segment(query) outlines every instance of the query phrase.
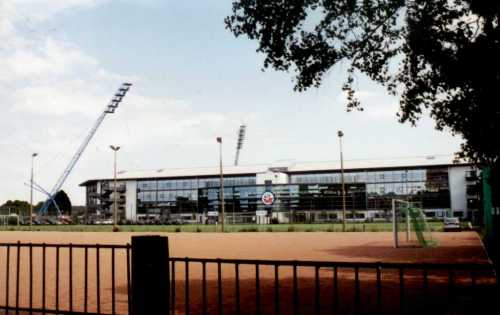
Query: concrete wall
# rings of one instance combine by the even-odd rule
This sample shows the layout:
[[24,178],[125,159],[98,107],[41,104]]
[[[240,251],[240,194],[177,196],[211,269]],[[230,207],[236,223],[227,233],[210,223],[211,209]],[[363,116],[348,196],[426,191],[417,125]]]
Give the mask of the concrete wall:
[[452,211],[463,211],[465,217],[467,214],[467,195],[466,190],[467,186],[466,179],[466,171],[471,170],[471,167],[465,166],[463,167],[450,167],[449,169],[448,176],[450,192],[451,206]]
[[136,220],[137,208],[137,181],[133,180],[131,181],[127,181],[126,184],[126,198],[125,209],[126,219],[129,220],[135,221]]
[[268,180],[272,181],[272,184],[287,184],[288,182],[288,175],[285,173],[269,171],[268,171],[264,173],[257,173],[256,178],[256,183],[257,185],[261,185],[265,184],[265,181]]
[[[101,182],[97,182],[96,185],[96,193],[100,194],[101,192]],[[98,198],[96,201],[96,205],[100,205],[101,203],[101,202]]]

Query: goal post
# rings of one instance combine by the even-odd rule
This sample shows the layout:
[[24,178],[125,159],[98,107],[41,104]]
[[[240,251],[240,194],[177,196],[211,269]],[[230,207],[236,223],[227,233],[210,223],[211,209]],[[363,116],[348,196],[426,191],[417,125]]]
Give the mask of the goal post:
[[16,214],[0,214],[0,225],[5,226],[11,225],[15,225],[19,226],[20,222],[19,220],[19,216]]
[[431,229],[427,223],[425,215],[420,203],[397,199],[392,199],[392,210],[393,230],[394,246],[397,248],[403,245],[410,246],[416,246],[427,247],[432,246],[436,243],[432,239]]

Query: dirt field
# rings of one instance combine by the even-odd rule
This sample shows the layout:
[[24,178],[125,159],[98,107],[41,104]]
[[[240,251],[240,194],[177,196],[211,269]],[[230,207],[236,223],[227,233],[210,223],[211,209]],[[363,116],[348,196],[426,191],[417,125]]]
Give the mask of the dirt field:
[[[181,233],[161,234],[169,237],[170,255],[174,257],[268,259],[297,260],[395,262],[440,262],[444,263],[489,262],[477,233],[472,232],[448,233],[434,233],[433,237],[438,240],[439,246],[435,248],[393,248],[392,233],[317,233]],[[130,241],[132,235],[144,235],[149,233],[120,233],[0,232],[0,243],[15,242],[93,244],[124,244]],[[100,289],[98,295],[96,287],[96,261],[95,250],[88,251],[88,311],[94,311],[99,298],[102,312],[111,313],[111,250],[102,249],[100,253]],[[13,247],[9,254],[9,274],[5,269],[7,265],[7,249],[0,246],[0,305],[16,305],[15,293],[17,252]],[[73,309],[84,310],[84,249],[73,249]],[[255,313],[255,268],[242,266],[240,270],[242,313]],[[126,313],[126,257],[124,251],[116,251],[116,271],[117,313]],[[46,307],[55,309],[57,296],[55,291],[56,269],[55,249],[47,249],[46,268]],[[59,308],[68,309],[69,250],[61,247],[59,266]],[[260,272],[263,313],[273,313],[274,269],[263,267]],[[314,270],[303,269],[300,273],[300,299],[304,314],[309,313],[313,304]],[[19,306],[26,306],[29,302],[29,269],[28,248],[23,248],[20,253]],[[201,265],[189,267],[190,308],[193,313],[199,313],[201,303]],[[223,304],[228,314],[234,309],[234,266],[223,266]],[[34,306],[42,307],[42,258],[41,249],[33,250],[34,285]],[[290,306],[291,282],[291,270],[284,269],[280,274],[280,291],[282,311],[285,315]],[[331,313],[332,301],[328,292],[333,290],[331,278],[334,270],[321,270],[322,310]],[[216,312],[217,286],[215,266],[207,266],[207,290],[210,313]],[[184,313],[184,267],[176,263],[176,308],[179,313]],[[360,273],[362,298],[374,300],[373,273]],[[339,272],[341,287],[340,299],[354,301],[342,293],[353,289],[352,279],[353,272]],[[388,272],[382,275],[387,290],[397,289],[396,275]],[[9,276],[9,295],[4,294]],[[343,303],[346,313],[352,303]],[[387,295],[386,304],[390,304],[391,296]]]

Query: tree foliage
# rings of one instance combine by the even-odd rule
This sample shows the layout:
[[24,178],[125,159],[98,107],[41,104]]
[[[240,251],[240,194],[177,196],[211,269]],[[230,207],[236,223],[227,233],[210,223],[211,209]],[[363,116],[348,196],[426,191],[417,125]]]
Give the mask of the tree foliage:
[[[62,213],[63,214],[71,214],[72,206],[72,204],[68,196],[64,191],[65,190],[61,190],[55,195],[54,199]],[[47,213],[50,215],[55,215],[57,214],[57,210],[54,205],[55,204],[51,203],[48,208]]]
[[[26,201],[18,200],[8,200],[2,205],[0,207],[3,211],[8,213],[9,209],[11,213],[17,213],[20,215],[29,215],[30,203]],[[54,198],[59,208],[63,214],[71,214],[72,208],[72,204],[68,196],[64,191],[65,190],[60,190]],[[57,210],[52,202],[47,209],[49,215],[57,215]],[[45,202],[41,201],[34,205],[33,206],[33,212],[36,213],[41,209],[44,203]]]
[[237,37],[243,35],[259,43],[257,51],[264,54],[264,68],[272,67],[277,70],[295,73],[295,90],[300,91],[319,86],[325,73],[334,66],[342,63],[348,65],[344,87],[347,94],[348,110],[363,108],[356,96],[355,85],[356,74],[363,74],[387,88],[390,94],[400,96],[399,121],[415,124],[425,111],[435,120],[437,130],[447,128],[464,139],[459,157],[466,158],[474,162],[499,165],[500,141],[494,139],[500,132],[500,109],[496,91],[500,86],[500,1],[462,0],[299,0],[295,1],[277,0],[239,0],[233,2],[232,14],[225,19],[226,27]]
[[2,205],[0,205],[0,210],[1,208],[0,214],[4,214],[3,215],[11,213],[15,213],[21,215],[27,215],[29,211],[29,203],[25,201],[19,200],[8,200]]

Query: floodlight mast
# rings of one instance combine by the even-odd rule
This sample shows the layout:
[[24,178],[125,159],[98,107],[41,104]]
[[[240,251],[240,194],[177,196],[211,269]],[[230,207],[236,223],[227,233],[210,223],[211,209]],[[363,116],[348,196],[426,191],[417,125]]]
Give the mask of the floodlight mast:
[[[49,194],[49,196],[39,211],[38,215],[42,215],[46,214],[49,207],[51,203],[55,203],[55,196],[61,188],[73,169],[103,121],[107,114],[113,114],[118,106],[125,96],[129,90],[133,83],[127,83],[122,83],[122,84],[115,94],[112,99],[102,112],[86,137],[76,152],[52,189]],[[60,210],[56,207],[58,210],[58,215],[61,215]]]
[[241,125],[239,129],[238,136],[237,147],[236,149],[235,166],[238,166],[239,159],[239,155],[241,148],[242,150],[244,139],[245,141],[246,125]]

